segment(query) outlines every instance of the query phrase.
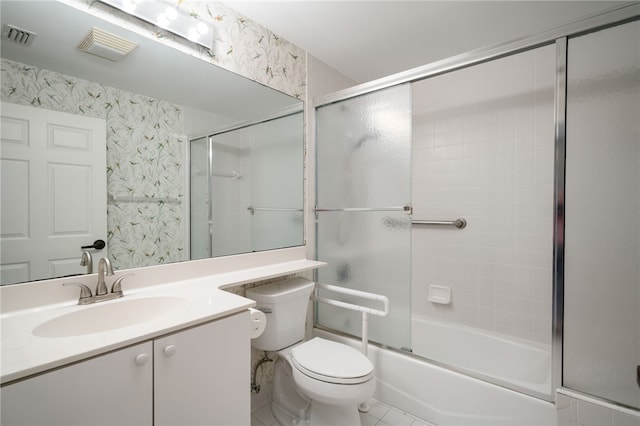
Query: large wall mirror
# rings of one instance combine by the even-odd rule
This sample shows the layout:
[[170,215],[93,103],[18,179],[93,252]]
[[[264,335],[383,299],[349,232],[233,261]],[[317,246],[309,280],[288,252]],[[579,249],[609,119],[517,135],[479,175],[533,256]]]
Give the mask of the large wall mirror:
[[[3,31],[2,55],[1,213],[0,281],[2,285],[90,272],[91,263],[82,265],[83,251],[97,266],[97,259],[108,255],[118,270],[223,255],[303,245],[303,118],[301,101],[134,32],[57,1],[4,1],[0,2]],[[78,50],[78,46],[91,30],[96,41],[106,32],[137,44],[131,53],[115,61]],[[26,44],[20,36],[7,41],[4,33],[23,30],[34,34]]]

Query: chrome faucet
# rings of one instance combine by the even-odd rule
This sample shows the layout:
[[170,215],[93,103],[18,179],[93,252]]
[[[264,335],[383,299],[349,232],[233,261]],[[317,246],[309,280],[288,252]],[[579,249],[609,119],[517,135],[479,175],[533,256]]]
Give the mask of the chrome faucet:
[[87,268],[87,274],[92,274],[93,272],[93,262],[92,258],[91,253],[87,251],[83,251],[81,259],[80,266],[86,266]]
[[91,290],[87,285],[80,283],[63,283],[63,286],[69,286],[74,285],[80,287],[81,291],[78,304],[83,305],[91,304],[123,297],[122,284],[123,280],[134,274],[126,274],[117,278],[112,285],[110,293],[108,292],[105,280],[106,276],[112,276],[114,273],[110,260],[107,258],[101,258],[98,265],[98,281],[94,295]]
[[110,276],[115,275],[110,261],[107,257],[104,257],[99,260],[98,267],[98,280],[95,292],[95,296],[99,296],[107,294],[108,292],[105,280],[106,275]]

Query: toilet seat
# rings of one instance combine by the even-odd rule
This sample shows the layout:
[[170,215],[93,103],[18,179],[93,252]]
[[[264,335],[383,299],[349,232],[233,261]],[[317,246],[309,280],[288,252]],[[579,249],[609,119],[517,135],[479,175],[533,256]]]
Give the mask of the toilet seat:
[[317,380],[329,383],[342,384],[359,384],[372,379],[374,367],[370,360],[363,354],[350,346],[316,337],[291,349],[291,361],[293,366],[305,375]]

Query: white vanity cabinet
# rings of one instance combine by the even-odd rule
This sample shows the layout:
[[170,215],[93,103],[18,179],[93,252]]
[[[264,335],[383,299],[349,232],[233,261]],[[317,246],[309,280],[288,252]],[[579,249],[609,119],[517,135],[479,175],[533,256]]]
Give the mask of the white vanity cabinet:
[[237,425],[246,426],[250,424],[250,363],[249,312],[245,311],[238,314],[154,340],[154,426],[181,425],[211,425],[230,426]]
[[250,361],[249,312],[244,311],[233,315],[67,366],[2,387],[0,394],[1,410],[0,425],[82,425],[136,425],[250,425]]
[[52,371],[3,387],[0,396],[1,407],[0,424],[9,426],[26,425],[66,425],[70,426],[105,425],[152,425],[152,384],[153,364],[151,359],[153,348],[152,342],[146,342]]

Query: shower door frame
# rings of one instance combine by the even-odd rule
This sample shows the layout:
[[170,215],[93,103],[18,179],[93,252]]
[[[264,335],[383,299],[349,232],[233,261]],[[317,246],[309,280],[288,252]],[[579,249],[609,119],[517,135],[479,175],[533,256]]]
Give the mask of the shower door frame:
[[[321,107],[394,86],[435,76],[548,45],[556,45],[556,62],[554,144],[555,149],[554,176],[553,273],[552,291],[553,295],[551,346],[551,395],[541,394],[519,386],[507,386],[511,389],[552,402],[555,401],[554,391],[562,386],[564,291],[564,237],[562,224],[564,219],[565,164],[566,144],[566,100],[567,78],[567,55],[568,39],[640,19],[640,3],[630,2],[589,16],[582,19],[523,38],[479,49],[356,86],[314,99],[312,106],[313,112]],[[457,372],[490,382],[486,376],[480,376],[466,370],[462,370],[450,365],[429,360],[429,362]],[[603,398],[595,398],[616,405],[621,405]],[[403,351],[402,353],[416,358],[425,359]],[[317,237],[314,257],[317,257]],[[572,393],[581,393],[571,389]]]

